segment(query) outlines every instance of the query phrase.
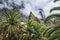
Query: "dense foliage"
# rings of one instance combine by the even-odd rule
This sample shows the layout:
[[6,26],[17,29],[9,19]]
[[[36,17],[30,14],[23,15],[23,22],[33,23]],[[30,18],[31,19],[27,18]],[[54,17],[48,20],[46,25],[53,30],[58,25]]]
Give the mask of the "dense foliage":
[[[37,19],[36,17],[34,17],[34,15],[32,13],[30,14],[29,18],[24,21],[22,19],[21,20],[17,12],[14,11],[14,10],[4,10],[4,11],[1,11],[0,15],[1,14],[1,16],[0,16],[0,38],[1,40],[60,40],[60,24],[57,24],[58,22],[57,21],[59,21],[60,22],[59,20],[60,20],[60,14],[53,14],[53,15],[48,16],[45,20]],[[52,22],[53,25],[51,25],[49,23]],[[37,20],[40,20],[40,21],[37,21]],[[50,19],[52,19],[51,21]],[[54,18],[54,19],[53,19]],[[37,19],[37,20],[36,19]],[[50,20],[50,21],[49,20]],[[56,22],[55,21],[56,21]]]
[[[35,17],[32,13],[31,11],[30,14],[28,18],[29,19],[23,18],[21,18],[18,13],[19,12],[17,12],[13,10],[12,10],[2,9],[4,10],[0,10],[0,40],[60,40],[60,14],[53,14],[44,19],[39,19]],[[52,9],[51,8],[50,13],[55,10],[60,10],[60,7],[56,7]],[[58,0],[54,0],[56,1]]]

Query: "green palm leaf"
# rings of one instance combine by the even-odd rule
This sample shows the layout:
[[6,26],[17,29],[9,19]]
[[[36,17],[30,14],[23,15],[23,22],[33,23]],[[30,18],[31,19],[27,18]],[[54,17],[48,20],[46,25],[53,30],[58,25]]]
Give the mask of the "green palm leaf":
[[51,25],[48,23],[57,24],[57,23],[60,24],[60,23],[59,19],[60,21],[60,14],[53,14],[49,16],[45,19],[44,23],[47,24]]
[[60,1],[60,0],[54,0],[54,2]]
[[51,14],[51,12],[56,10],[60,10],[60,7],[55,7],[51,9],[50,12]]
[[43,33],[42,31],[42,39],[46,38],[48,40],[52,40],[59,39],[60,37],[60,25],[58,25],[49,27],[45,30],[44,31]]

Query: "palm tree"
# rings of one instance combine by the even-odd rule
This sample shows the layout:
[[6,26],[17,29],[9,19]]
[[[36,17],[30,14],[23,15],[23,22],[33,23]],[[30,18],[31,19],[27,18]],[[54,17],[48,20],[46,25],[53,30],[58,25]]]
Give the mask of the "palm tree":
[[28,40],[40,40],[41,36],[40,37],[41,33],[46,29],[45,25],[44,27],[42,23],[41,25],[38,21],[37,23],[35,16],[31,13],[33,12],[30,12],[29,19],[27,21],[27,25],[26,23],[27,27],[27,31],[29,35],[28,36]]
[[[6,11],[5,9],[2,13],[3,14],[1,18],[2,18],[0,22],[0,35],[2,33],[4,38],[8,38],[6,40],[17,40],[17,37],[20,31],[21,26],[20,26],[20,18],[18,18],[18,15],[17,12],[14,11],[13,10]],[[5,40],[5,39],[4,40]]]
[[39,39],[40,40],[41,36],[41,34],[46,28],[47,27],[43,26],[37,22],[32,20],[28,20],[27,23],[27,31],[29,35],[28,36],[28,40],[38,40]]
[[51,24],[55,25],[60,24],[60,14],[53,14],[49,16],[45,19],[44,23],[50,26]]
[[[46,30],[45,29],[43,33],[42,31],[41,37],[42,35],[42,40],[60,40],[60,14],[53,14],[49,16],[45,19],[44,23],[49,26],[48,27]],[[56,10],[60,10],[60,7],[55,7],[51,9],[50,12],[50,13]],[[60,1],[58,0],[54,0],[54,2]]]
[[[59,22],[60,18],[59,20],[60,14],[55,14],[48,16],[45,20],[45,25],[47,22],[48,26],[50,24],[56,24],[56,23],[60,24],[60,20]],[[52,7],[54,8],[50,9],[50,13],[56,10],[60,10],[60,7]],[[58,0],[54,0],[54,2],[60,1]],[[48,23],[49,23],[49,24],[48,25]]]
[[49,27],[45,30],[44,31],[42,34],[42,39],[47,40],[60,40],[60,25],[57,25]]

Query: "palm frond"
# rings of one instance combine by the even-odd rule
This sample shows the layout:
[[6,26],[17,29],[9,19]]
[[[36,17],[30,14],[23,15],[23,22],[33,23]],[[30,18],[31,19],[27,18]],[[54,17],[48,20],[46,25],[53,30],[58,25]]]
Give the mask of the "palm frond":
[[60,30],[59,32],[60,28],[60,25],[55,25],[57,26],[53,26],[49,27],[45,30],[44,31],[42,34],[42,38],[44,39],[45,38],[48,40],[55,40],[60,38]]
[[60,1],[60,0],[54,0],[54,2]]
[[[51,23],[54,24],[58,22],[55,22],[60,20],[59,17],[60,19],[60,14],[53,14],[51,15],[46,18],[44,22],[45,24],[49,24],[50,25],[49,23]],[[59,22],[58,23],[59,25]]]
[[55,7],[51,9],[50,12],[51,14],[51,12],[56,10],[60,10],[60,7]]

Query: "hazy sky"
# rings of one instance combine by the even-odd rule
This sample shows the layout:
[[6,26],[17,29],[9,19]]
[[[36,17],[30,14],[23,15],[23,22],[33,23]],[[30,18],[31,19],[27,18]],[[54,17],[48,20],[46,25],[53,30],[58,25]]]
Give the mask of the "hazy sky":
[[55,3],[52,1],[47,5],[47,6],[43,8],[45,12],[45,15],[48,16],[51,14],[60,13],[60,11],[56,10],[51,13],[49,13],[50,9],[52,9],[54,7],[60,7],[60,1]]
[[30,11],[32,11],[34,15],[38,17],[38,18],[42,18],[41,17],[39,14],[40,9],[39,11],[40,8],[44,10],[45,6],[46,6],[52,1],[50,0],[23,0],[23,1],[25,5],[25,7],[24,5],[25,9],[22,9],[22,13],[23,12],[23,10],[25,15],[29,15]]
[[[15,3],[16,4],[20,6],[21,5],[21,1],[23,1],[24,5],[24,8],[20,9],[21,12],[27,16],[29,15],[30,11],[32,11],[35,16],[39,18],[41,18],[41,16],[39,14],[40,9],[39,11],[40,8],[44,10],[44,12],[45,16],[46,16],[50,15],[49,10],[54,7],[57,6],[59,6],[60,4],[60,2],[58,2],[54,3],[53,0],[13,0]],[[14,8],[11,6],[7,6],[5,0],[3,0],[4,5],[0,4],[0,7],[3,8],[4,6],[8,8]],[[8,0],[9,5],[13,4],[12,3],[12,0]]]

